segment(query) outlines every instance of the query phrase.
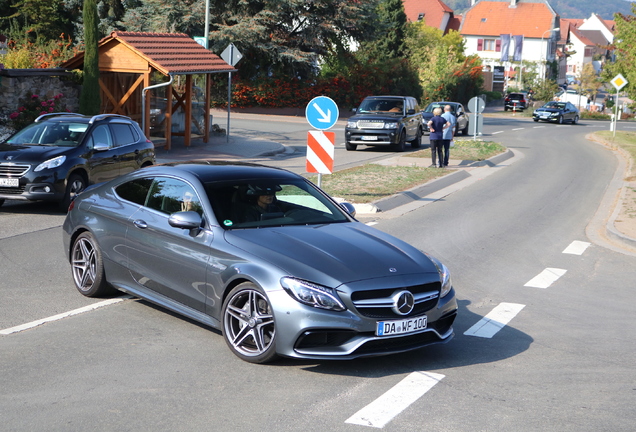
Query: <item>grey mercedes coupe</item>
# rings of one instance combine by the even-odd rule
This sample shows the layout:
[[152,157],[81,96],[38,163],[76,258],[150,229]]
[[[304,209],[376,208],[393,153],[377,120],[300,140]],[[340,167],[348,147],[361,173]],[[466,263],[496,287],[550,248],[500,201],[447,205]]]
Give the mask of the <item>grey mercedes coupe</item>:
[[351,204],[339,204],[305,178],[285,170],[252,164],[199,161],[148,167],[85,190],[71,204],[63,226],[63,242],[76,287],[85,296],[98,297],[123,291],[222,331],[229,349],[246,362],[267,363],[279,356],[320,360],[347,359],[404,352],[451,339],[458,306],[447,267],[433,257],[392,236],[355,220]]

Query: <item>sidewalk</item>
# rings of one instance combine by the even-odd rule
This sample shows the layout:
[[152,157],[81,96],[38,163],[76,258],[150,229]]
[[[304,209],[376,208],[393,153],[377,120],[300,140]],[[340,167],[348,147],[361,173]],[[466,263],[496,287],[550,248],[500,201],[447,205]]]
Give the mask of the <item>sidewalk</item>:
[[[418,207],[440,199],[459,189],[463,188],[503,167],[508,166],[524,156],[520,153],[509,150],[484,162],[449,160],[449,174],[425,184],[383,199],[371,204],[355,205],[359,218],[371,218],[379,219],[399,216]],[[229,136],[211,133],[209,143],[204,143],[200,137],[193,137],[190,147],[185,147],[181,137],[173,137],[171,150],[164,150],[165,139],[154,137],[150,138],[155,143],[157,163],[206,159],[211,160],[246,160],[271,156],[288,152],[288,148],[279,143],[264,139],[244,136],[234,133]],[[636,256],[636,240],[618,230],[615,223],[622,207],[625,186],[624,174],[631,161],[625,159],[625,155],[615,153],[620,163],[615,175],[608,186],[606,194],[600,205],[596,215],[587,228],[587,235],[594,241],[616,251]],[[428,167],[429,159],[410,158],[398,154],[379,163],[387,165],[405,165],[423,164]],[[487,106],[483,114],[488,117],[500,115],[510,117],[509,113],[504,114],[503,106]]]

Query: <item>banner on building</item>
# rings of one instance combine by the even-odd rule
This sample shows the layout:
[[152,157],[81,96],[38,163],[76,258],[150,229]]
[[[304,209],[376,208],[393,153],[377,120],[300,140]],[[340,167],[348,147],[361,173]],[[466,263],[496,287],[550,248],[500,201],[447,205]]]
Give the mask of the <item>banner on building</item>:
[[500,35],[501,41],[501,57],[500,61],[503,62],[507,62],[509,59],[509,52],[511,35],[509,34],[502,34]]
[[523,35],[514,35],[513,38],[515,46],[514,49],[513,61],[522,61],[522,53],[524,37]]

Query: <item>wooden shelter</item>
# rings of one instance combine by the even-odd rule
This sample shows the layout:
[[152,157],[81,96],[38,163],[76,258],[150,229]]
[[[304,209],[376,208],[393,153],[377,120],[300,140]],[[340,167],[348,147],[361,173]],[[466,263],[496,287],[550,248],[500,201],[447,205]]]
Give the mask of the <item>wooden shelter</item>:
[[[211,74],[236,71],[233,67],[186,35],[182,33],[113,32],[98,43],[98,47],[100,78],[101,112],[126,115],[143,124],[145,136],[150,136],[150,111],[151,91],[158,87],[170,86],[161,104],[165,103],[163,124],[165,128],[166,149],[170,149],[172,135],[183,136],[185,146],[191,145],[192,127],[193,121],[207,143],[209,139],[210,121],[209,117]],[[204,103],[205,112],[202,125],[193,116],[193,75],[205,75]],[[180,108],[184,111],[185,117],[185,127],[183,132],[173,132],[172,124],[173,114]],[[84,65],[84,53],[82,52],[62,64],[61,67],[72,69],[82,69]],[[152,85],[151,76],[156,72],[171,78],[168,82]],[[185,83],[180,93],[174,85],[173,77],[185,75]]]

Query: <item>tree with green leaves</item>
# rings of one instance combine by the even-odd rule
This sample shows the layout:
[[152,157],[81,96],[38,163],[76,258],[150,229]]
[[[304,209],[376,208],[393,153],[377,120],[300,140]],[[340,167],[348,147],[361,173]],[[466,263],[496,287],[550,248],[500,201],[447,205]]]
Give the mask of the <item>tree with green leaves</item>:
[[419,80],[423,90],[421,103],[426,103],[444,100],[457,101],[465,104],[471,97],[480,93],[483,85],[483,78],[481,72],[481,60],[476,56],[466,57],[464,53],[464,44],[463,39],[457,31],[451,31],[445,35],[439,29],[427,26],[424,21],[408,23],[406,42],[408,56],[414,67],[418,69]]
[[87,115],[95,115],[100,113],[101,101],[99,83],[99,66],[98,43],[98,25],[99,21],[96,0],[84,0],[83,13],[85,46],[83,76],[83,84],[80,99],[80,112]]
[[636,70],[634,66],[636,62],[636,3],[632,3],[632,15],[624,15],[619,13],[615,15],[616,28],[616,32],[614,40],[616,59],[615,63],[606,64],[602,77],[604,81],[609,82],[619,73],[625,77],[628,83],[623,89],[628,95],[630,99],[636,100]]
[[404,57],[406,48],[405,44],[407,20],[402,0],[381,0],[377,7],[377,18],[374,25],[375,31],[372,40],[362,44],[361,51],[367,53],[368,58],[379,59],[392,59]]
[[310,78],[315,76],[321,57],[335,53],[370,36],[377,0],[357,1],[341,0],[211,0],[212,13],[210,35],[211,49],[217,53],[221,53],[229,43],[234,43],[244,55],[240,63],[240,75],[245,78],[265,77],[270,76]]
[[[125,12],[117,24],[127,31],[152,32],[184,33],[194,36],[203,36],[204,32],[205,10],[205,0],[181,0],[177,1],[171,0],[128,0]],[[109,0],[109,10],[118,11],[114,6],[113,0]]]
[[24,31],[29,33],[29,38],[32,42],[39,38],[46,41],[59,38],[60,34],[72,34],[72,24],[69,18],[65,12],[64,0],[15,0],[7,2],[5,4],[0,3],[2,16],[0,18],[0,30],[6,32],[11,26],[11,22],[16,22]]

